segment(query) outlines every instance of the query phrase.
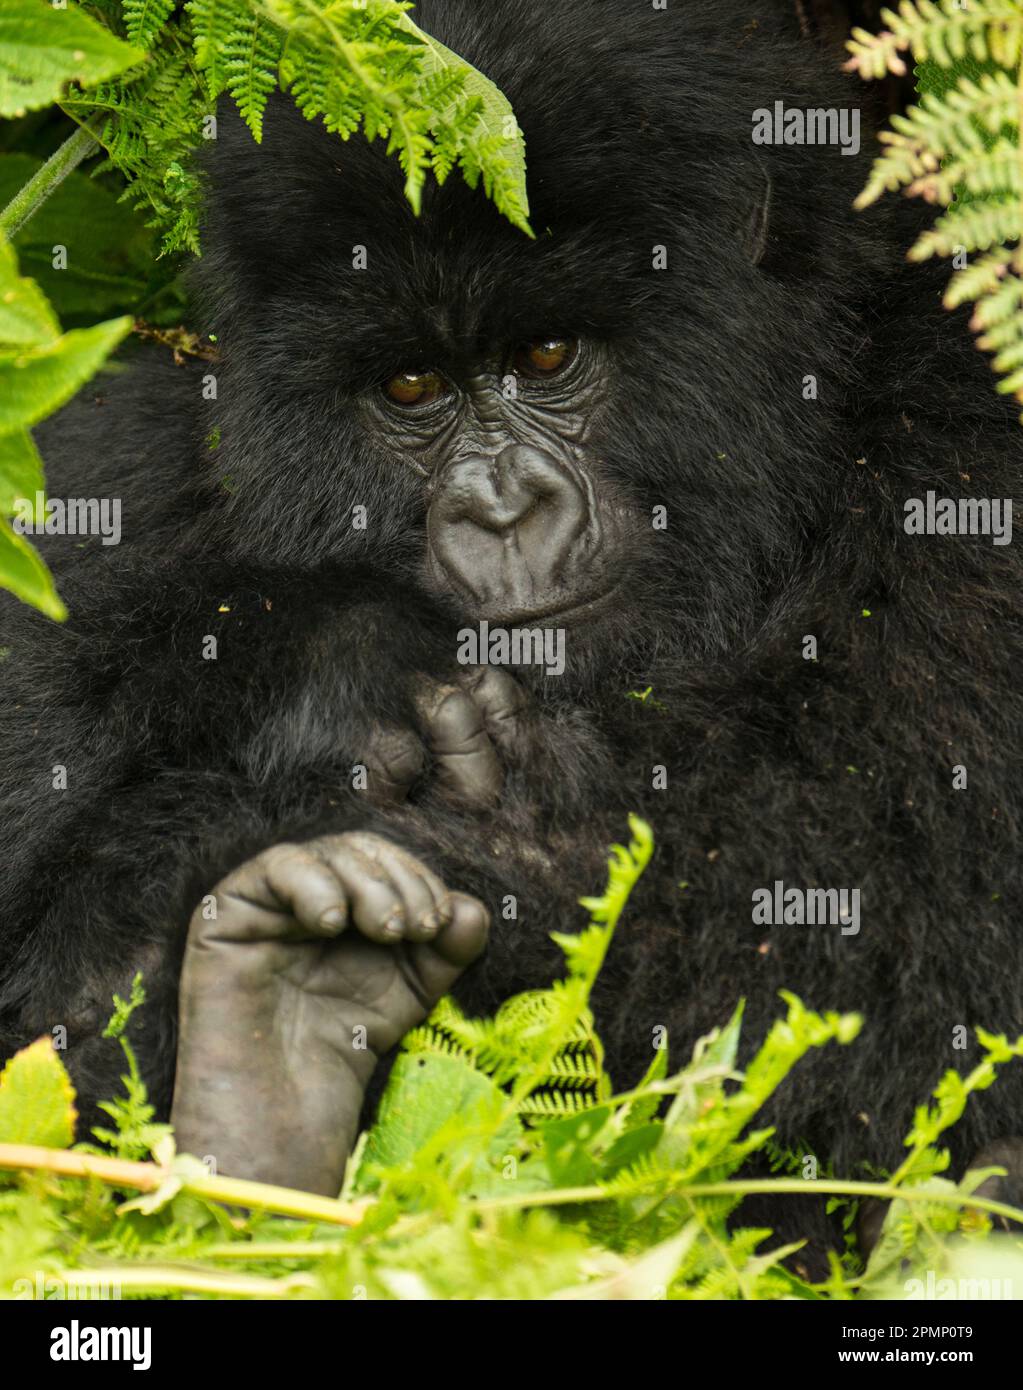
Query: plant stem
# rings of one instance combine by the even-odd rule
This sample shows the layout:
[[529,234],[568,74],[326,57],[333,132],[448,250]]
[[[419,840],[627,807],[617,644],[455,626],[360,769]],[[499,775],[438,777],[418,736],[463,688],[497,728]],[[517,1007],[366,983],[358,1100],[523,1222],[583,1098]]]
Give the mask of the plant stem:
[[32,1145],[0,1144],[0,1169],[43,1169],[64,1176],[82,1178],[94,1177],[111,1186],[126,1187],[145,1192],[154,1191],[171,1178],[182,1177],[182,1191],[203,1199],[341,1226],[357,1226],[365,1215],[366,1203],[343,1203],[334,1199],[277,1186],[229,1177],[184,1175],[152,1163],[142,1163]]
[[312,1277],[302,1274],[290,1275],[279,1279],[241,1274],[223,1274],[216,1270],[169,1265],[148,1264],[141,1262],[129,1265],[110,1264],[98,1269],[78,1268],[60,1269],[46,1275],[47,1280],[55,1279],[81,1297],[81,1291],[94,1290],[102,1294],[115,1285],[119,1291],[205,1293],[223,1297],[266,1299],[286,1298],[299,1291],[315,1291],[316,1283]]
[[[936,1191],[928,1188],[858,1181],[790,1179],[739,1180],[711,1183],[681,1184],[665,1192],[665,1196],[682,1196],[687,1198],[720,1197],[743,1197],[755,1194],[775,1195],[780,1193],[805,1196],[842,1195],[972,1207],[1023,1224],[1023,1210],[1007,1204],[956,1191]],[[615,1198],[616,1193],[599,1186],[547,1189],[522,1195],[482,1199],[473,1203],[473,1212],[604,1201]]]
[[98,143],[87,123],[80,127],[70,136],[17,193],[0,215],[0,232],[10,240],[55,190],[69,173],[98,148]]

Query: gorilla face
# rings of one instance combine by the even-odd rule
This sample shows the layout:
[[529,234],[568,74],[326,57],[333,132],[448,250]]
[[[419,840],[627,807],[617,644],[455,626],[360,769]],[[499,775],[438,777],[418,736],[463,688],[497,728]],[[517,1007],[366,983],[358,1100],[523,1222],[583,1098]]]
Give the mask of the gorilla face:
[[[762,104],[771,52],[750,48],[724,84],[689,55],[684,7],[644,16],[595,0],[592,45],[564,55],[576,100],[559,104],[543,55],[515,60],[478,30],[470,4],[425,4],[420,20],[503,86],[526,134],[534,241],[507,223],[481,193],[456,178],[426,189],[420,218],[405,204],[401,171],[377,143],[339,142],[279,99],[270,104],[262,148],[226,115],[215,145],[201,270],[223,352],[216,413],[232,495],[223,502],[222,548],[259,543],[263,558],[311,565],[359,562],[432,595],[455,619],[570,622],[596,663],[629,662],[641,644],[710,658],[743,642],[833,516],[846,514],[841,492],[857,451],[843,431],[843,410],[856,370],[857,336],[850,289],[865,271],[849,205],[863,172],[857,161],[814,150],[774,150],[768,176],[750,139],[750,113]],[[643,46],[672,52],[655,100]],[[807,372],[823,385],[812,404],[801,394]],[[351,527],[353,508],[367,512],[366,530]],[[821,80],[809,54],[807,82]],[[619,43],[598,36],[620,26]]]
[[597,344],[554,334],[532,338],[476,365],[460,378],[428,365],[398,373],[361,403],[365,428],[392,449],[396,462],[422,476],[426,511],[425,553],[420,578],[429,591],[453,598],[458,607],[475,617],[506,622],[577,619],[615,601],[630,510],[593,458],[592,426],[607,391],[607,361]]

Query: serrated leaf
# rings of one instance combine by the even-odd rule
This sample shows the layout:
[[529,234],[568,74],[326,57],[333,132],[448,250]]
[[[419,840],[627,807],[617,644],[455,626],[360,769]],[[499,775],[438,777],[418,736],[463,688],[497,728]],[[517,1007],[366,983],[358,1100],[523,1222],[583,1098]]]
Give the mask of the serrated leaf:
[[48,1037],[43,1037],[15,1054],[0,1074],[0,1143],[22,1144],[64,1149],[73,1142],[76,1113],[74,1103],[75,1093],[68,1074]]
[[44,294],[32,280],[19,276],[15,254],[8,243],[0,236],[0,351],[8,347],[21,348],[40,346],[54,341],[60,335],[60,326]]
[[109,354],[131,329],[132,321],[128,316],[83,329],[71,330],[51,344],[21,353],[0,353],[0,433],[36,424],[67,401],[95,372]]
[[8,516],[15,510],[15,502],[20,499],[34,498],[37,492],[43,490],[44,482],[42,461],[34,442],[27,430],[16,430],[0,435],[0,516]]
[[143,49],[151,48],[155,39],[164,27],[168,18],[175,8],[177,0],[123,0],[123,10],[126,35],[130,43],[137,45]]
[[7,521],[0,519],[0,586],[56,621],[63,621],[67,615],[67,610],[56,591],[52,577],[41,558],[24,537],[14,532]]
[[71,80],[85,87],[107,80],[144,60],[145,52],[124,42],[75,6],[55,10],[46,0],[4,0],[0,13],[0,116],[17,116],[28,110],[42,108],[56,101]]

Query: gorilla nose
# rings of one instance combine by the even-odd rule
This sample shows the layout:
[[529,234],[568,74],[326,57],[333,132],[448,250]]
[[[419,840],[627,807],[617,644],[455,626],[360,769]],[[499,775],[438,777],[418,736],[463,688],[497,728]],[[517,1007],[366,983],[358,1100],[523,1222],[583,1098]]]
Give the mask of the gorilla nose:
[[590,581],[584,578],[588,557],[599,545],[602,533],[598,517],[592,513],[585,484],[568,465],[540,448],[514,443],[492,457],[474,456],[454,461],[440,472],[428,510],[429,566],[434,576],[446,575],[448,586],[472,595],[481,613],[528,614],[546,610],[582,592]]
[[458,512],[461,518],[492,532],[503,533],[514,529],[535,508],[539,501],[564,487],[566,474],[553,457],[539,448],[517,444],[505,447],[495,457],[473,456],[454,465],[443,486],[448,500],[448,518],[453,520]]

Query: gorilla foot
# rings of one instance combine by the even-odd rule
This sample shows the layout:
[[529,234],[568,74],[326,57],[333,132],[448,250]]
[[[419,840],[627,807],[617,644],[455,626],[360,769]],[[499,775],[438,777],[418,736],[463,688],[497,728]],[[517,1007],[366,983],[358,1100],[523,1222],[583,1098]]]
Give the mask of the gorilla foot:
[[449,890],[431,870],[389,840],[374,834],[346,833],[268,849],[229,875],[192,915],[181,980],[179,1045],[172,1117],[181,1149],[213,1158],[222,1172],[334,1195],[339,1189],[365,1090],[378,1059],[424,1018],[484,946],[490,918],[479,900]]

